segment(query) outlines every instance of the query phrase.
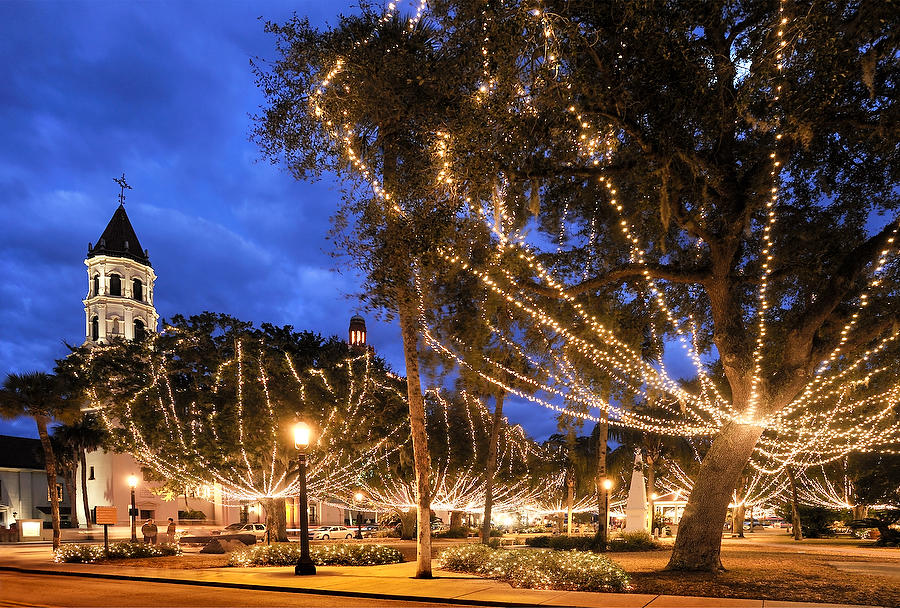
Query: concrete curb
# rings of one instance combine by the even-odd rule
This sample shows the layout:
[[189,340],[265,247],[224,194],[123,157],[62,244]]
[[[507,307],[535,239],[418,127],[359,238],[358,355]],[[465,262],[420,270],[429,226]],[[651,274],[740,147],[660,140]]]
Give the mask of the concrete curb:
[[[320,595],[420,602],[431,602],[441,604],[450,604],[499,607],[512,606],[525,608],[538,606],[538,604],[506,601],[497,601],[412,595],[404,595],[334,590],[241,583],[184,579],[174,579],[146,576],[121,575],[75,571],[48,570],[0,565],[0,572],[15,572],[25,574],[53,575],[114,580],[139,581],[209,587]],[[552,608],[580,608],[576,605],[564,605],[554,604]]]

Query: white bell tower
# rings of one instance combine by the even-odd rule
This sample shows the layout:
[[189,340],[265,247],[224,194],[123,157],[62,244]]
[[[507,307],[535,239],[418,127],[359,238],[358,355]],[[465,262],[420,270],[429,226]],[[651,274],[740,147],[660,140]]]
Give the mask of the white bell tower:
[[87,267],[88,283],[88,293],[83,301],[86,318],[86,343],[106,343],[115,338],[133,340],[157,329],[158,317],[153,302],[153,292],[156,276],[151,266],[147,250],[142,249],[124,207],[124,190],[132,188],[125,182],[124,176],[114,179],[120,186],[119,205],[96,245],[89,244],[87,257],[84,262]]

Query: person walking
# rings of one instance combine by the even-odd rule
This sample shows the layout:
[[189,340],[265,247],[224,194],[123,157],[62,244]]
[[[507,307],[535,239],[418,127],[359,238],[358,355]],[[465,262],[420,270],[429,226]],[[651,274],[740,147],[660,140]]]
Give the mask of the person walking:
[[175,541],[176,526],[172,517],[168,517],[168,524],[166,533],[167,537],[166,542],[170,543],[174,543]]
[[141,528],[142,534],[144,538],[143,542],[146,544],[156,544],[157,542],[158,529],[152,518],[149,518]]

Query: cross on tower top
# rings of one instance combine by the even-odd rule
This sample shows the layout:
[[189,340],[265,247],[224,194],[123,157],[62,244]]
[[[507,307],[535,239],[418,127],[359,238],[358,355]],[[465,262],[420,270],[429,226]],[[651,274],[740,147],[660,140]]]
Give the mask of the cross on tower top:
[[125,176],[124,171],[120,178],[114,178],[114,182],[118,184],[121,189],[119,197],[119,201],[121,205],[124,205],[125,199],[124,189],[133,189],[125,180]]

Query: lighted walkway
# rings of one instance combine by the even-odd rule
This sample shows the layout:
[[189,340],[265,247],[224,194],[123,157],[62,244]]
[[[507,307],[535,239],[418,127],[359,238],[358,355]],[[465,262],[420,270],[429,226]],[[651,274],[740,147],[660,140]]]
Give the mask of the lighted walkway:
[[0,546],[0,569],[129,580],[141,580],[192,585],[255,589],[381,599],[392,599],[488,606],[565,606],[590,608],[741,607],[756,608],[847,607],[847,605],[760,600],[612,593],[599,593],[514,589],[507,584],[471,576],[435,570],[436,578],[429,580],[414,579],[415,564],[410,562],[392,565],[368,567],[319,567],[317,576],[298,578],[290,567],[185,569],[153,569],[107,565],[63,564],[47,563],[50,551],[47,547]]

